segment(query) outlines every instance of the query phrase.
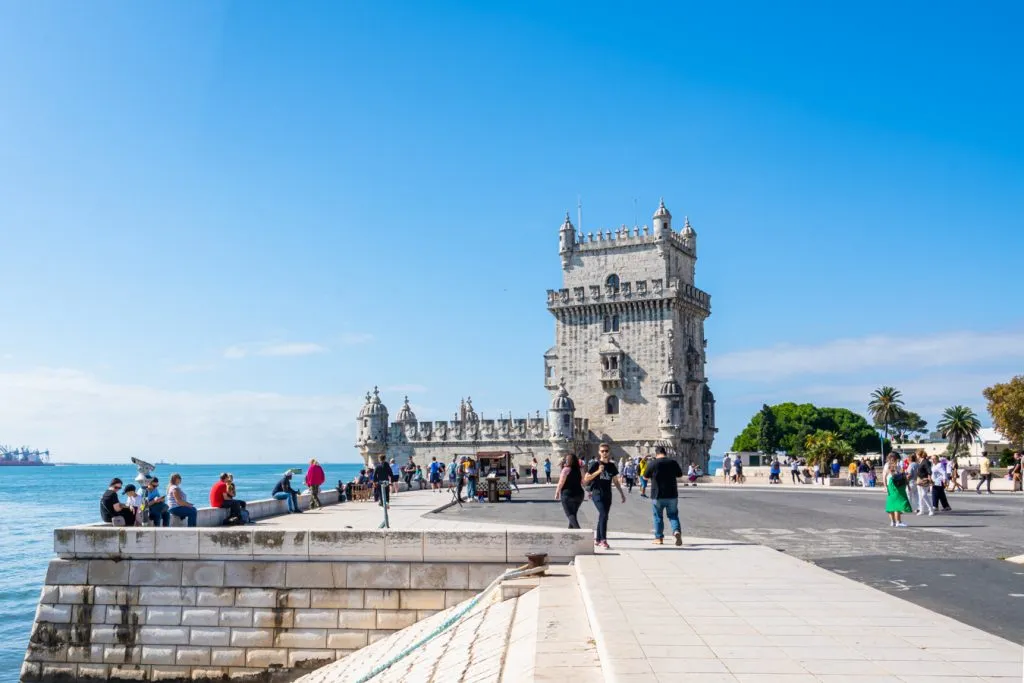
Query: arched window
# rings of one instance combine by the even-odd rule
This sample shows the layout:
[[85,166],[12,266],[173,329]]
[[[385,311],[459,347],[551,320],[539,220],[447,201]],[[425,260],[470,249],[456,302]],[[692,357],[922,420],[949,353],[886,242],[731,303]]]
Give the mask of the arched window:
[[618,397],[613,395],[614,396],[609,396],[606,400],[606,414],[614,415],[619,413],[619,401]]
[[611,331],[615,332],[619,332],[619,315],[612,315],[611,326]]
[[606,286],[610,288],[615,292],[619,292],[620,284],[617,274],[610,274],[606,280]]
[[570,425],[570,416],[568,413],[564,413],[562,417],[563,426],[565,427],[569,427]]

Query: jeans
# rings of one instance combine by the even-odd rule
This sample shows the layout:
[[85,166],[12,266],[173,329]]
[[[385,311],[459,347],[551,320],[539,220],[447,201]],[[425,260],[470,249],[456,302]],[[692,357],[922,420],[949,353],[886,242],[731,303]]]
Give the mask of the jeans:
[[233,499],[225,499],[222,503],[220,507],[228,510],[228,518],[236,517],[240,518],[244,522],[248,522],[248,514],[245,510],[246,506],[245,502]]
[[923,486],[918,484],[916,486],[918,497],[918,511],[924,512],[926,508],[929,513],[934,509],[930,499],[930,488],[927,484]]
[[296,494],[282,491],[274,494],[274,498],[278,500],[286,500],[289,513],[290,512],[299,512],[298,497]]
[[595,530],[595,541],[602,542],[607,541],[607,529],[612,499],[610,494],[606,496],[601,492],[594,488],[591,494],[592,500],[597,510],[598,518]]
[[475,477],[468,478],[467,491],[467,497],[471,500],[476,498],[477,485],[477,481]]
[[158,526],[170,527],[170,513],[166,503],[161,502],[150,505],[147,509],[148,515],[154,526]]
[[578,511],[583,502],[583,495],[573,495],[567,492],[562,492],[560,496],[561,503],[564,513],[568,520],[568,529],[579,529],[580,527],[577,517]]
[[982,484],[986,484],[986,488],[989,493],[991,493],[991,489],[992,473],[980,475],[979,482],[975,490],[980,493]]
[[798,471],[791,470],[791,475],[792,483],[798,483]]
[[188,527],[197,527],[197,509],[193,506],[177,506],[169,509],[169,513],[180,519],[186,519]]
[[678,498],[660,498],[652,500],[652,507],[654,523],[654,534],[656,539],[662,539],[664,536],[664,523],[663,512],[667,514],[674,535],[675,534],[681,534],[681,527],[678,514]]
[[951,509],[947,500],[944,488],[944,486],[932,484],[932,505],[936,510],[941,505],[943,510],[949,510]]

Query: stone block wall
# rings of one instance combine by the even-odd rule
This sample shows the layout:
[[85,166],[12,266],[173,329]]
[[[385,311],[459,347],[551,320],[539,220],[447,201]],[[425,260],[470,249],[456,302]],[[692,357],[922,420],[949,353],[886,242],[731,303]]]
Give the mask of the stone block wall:
[[508,568],[523,563],[526,553],[545,552],[561,562],[593,549],[589,531],[531,532],[294,531],[247,529],[125,529],[89,527],[55,531],[55,549],[60,556],[49,564],[22,672],[23,681],[130,680],[156,681],[215,680],[289,680],[474,596]]

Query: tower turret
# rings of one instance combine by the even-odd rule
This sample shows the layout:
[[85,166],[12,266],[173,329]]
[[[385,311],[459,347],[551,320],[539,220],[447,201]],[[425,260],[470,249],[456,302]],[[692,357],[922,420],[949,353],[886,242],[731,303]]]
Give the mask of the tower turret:
[[396,418],[396,422],[403,425],[409,423],[415,424],[417,421],[416,415],[411,408],[408,397],[409,396],[405,396],[403,405],[399,411]]
[[670,370],[664,380],[658,393],[659,423],[659,429],[662,439],[672,443],[674,447],[683,425],[683,402],[684,398],[682,390]]
[[684,245],[691,249],[695,254],[697,247],[697,235],[690,223],[687,215],[684,219],[684,227],[681,233],[683,239]]
[[564,221],[559,230],[559,243],[560,247],[559,251],[562,261],[563,268],[568,268],[571,262],[575,248],[576,237],[575,228],[571,222],[568,211],[567,211]]
[[378,388],[374,387],[373,393],[366,393],[366,401],[359,413],[357,421],[357,439],[356,446],[367,465],[371,465],[377,460],[378,456],[385,453],[387,448],[388,422],[388,412],[386,406],[381,402]]
[[563,379],[551,403],[548,413],[548,425],[549,441],[552,447],[552,458],[555,463],[570,452],[572,442],[574,438],[574,428],[575,406],[573,401],[569,396]]
[[652,218],[653,224],[653,231],[655,235],[659,235],[664,231],[671,231],[671,214],[665,206],[663,199],[659,201],[659,206]]

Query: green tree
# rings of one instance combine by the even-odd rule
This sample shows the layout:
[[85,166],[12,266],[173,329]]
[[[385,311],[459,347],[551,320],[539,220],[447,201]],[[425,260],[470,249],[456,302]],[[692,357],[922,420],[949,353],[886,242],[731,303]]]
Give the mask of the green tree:
[[832,459],[838,459],[841,465],[847,464],[854,455],[854,449],[834,431],[820,430],[815,433],[807,436],[805,440],[804,449],[808,461],[812,466],[816,463],[820,465],[823,473],[831,463]]
[[779,431],[776,419],[774,414],[769,406],[763,404],[760,414],[760,419],[758,445],[758,450],[767,455],[772,455],[777,452],[779,441]]
[[[895,441],[904,442],[911,436],[915,434],[924,434],[927,430],[927,421],[921,418],[919,414],[911,411],[901,410],[888,426]],[[881,428],[881,425],[875,425]]]
[[952,457],[956,457],[962,450],[969,450],[969,446],[979,435],[981,426],[976,414],[968,407],[958,405],[946,409],[937,425],[940,432],[948,441]]
[[995,428],[1000,432],[1014,445],[1019,448],[1024,448],[1024,375],[1013,377],[1009,382],[995,385],[984,390],[983,394],[988,402],[987,409],[992,417]]
[[885,439],[889,438],[889,426],[899,415],[903,410],[903,403],[901,391],[890,386],[884,386],[872,392],[871,399],[868,405],[868,409],[876,425],[882,425]]
[[[820,408],[810,404],[798,404],[789,402],[771,406],[770,410],[776,421],[777,430],[776,451],[783,451],[792,455],[802,455],[805,450],[807,437],[820,430],[834,432],[861,454],[878,448],[878,434],[864,417],[844,408]],[[759,440],[763,411],[762,407],[733,441],[732,451],[761,451]]]

